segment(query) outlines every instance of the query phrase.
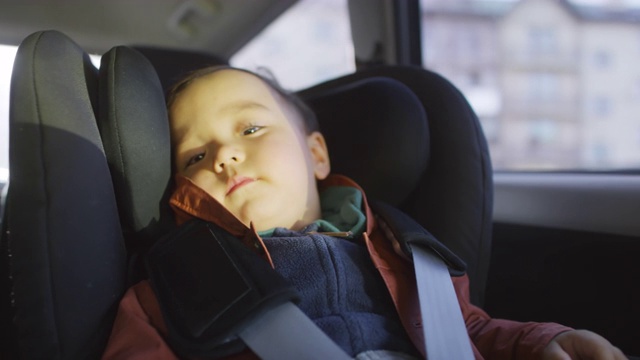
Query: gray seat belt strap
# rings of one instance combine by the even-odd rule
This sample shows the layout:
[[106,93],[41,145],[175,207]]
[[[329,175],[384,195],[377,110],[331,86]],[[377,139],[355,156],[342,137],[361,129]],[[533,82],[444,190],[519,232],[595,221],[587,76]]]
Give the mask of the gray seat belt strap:
[[412,246],[412,252],[417,284],[420,307],[422,317],[427,359],[434,360],[459,359],[459,360],[474,359],[470,341],[448,268],[442,259],[428,250],[423,249],[419,246]]
[[250,349],[262,359],[269,360],[294,359],[312,359],[323,360],[327,359],[346,360],[351,358],[322,331],[293,303],[287,302],[261,314],[251,325],[239,334],[240,337]]

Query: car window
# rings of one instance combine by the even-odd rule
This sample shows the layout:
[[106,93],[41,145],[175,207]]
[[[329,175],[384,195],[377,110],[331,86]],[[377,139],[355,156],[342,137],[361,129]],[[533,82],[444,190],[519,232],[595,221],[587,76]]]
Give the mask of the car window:
[[8,145],[9,139],[8,134],[9,98],[9,93],[11,73],[17,47],[11,46],[0,45],[0,145],[0,183],[5,183],[8,178],[8,169],[9,165],[8,156]]
[[576,169],[589,170],[640,169],[640,65],[640,1],[559,1],[549,0],[491,1],[452,1],[422,0],[423,59],[425,67],[442,74],[462,90],[478,114],[489,142],[494,168],[541,170]]
[[302,0],[295,4],[230,59],[232,65],[253,70],[263,68],[274,76],[286,89],[297,90],[316,84],[322,81],[355,71],[354,53],[348,13],[347,0]]
[[[489,143],[494,169],[561,170],[571,169],[594,170],[640,169],[640,68],[636,65],[640,54],[640,1],[585,0],[572,2],[547,0],[464,0],[452,1],[422,0],[422,41],[424,65],[449,79],[463,92],[478,114]],[[263,68],[271,72],[286,88],[297,90],[331,78],[355,71],[346,0],[300,0],[231,59],[233,65],[252,69]],[[0,45],[0,183],[8,176],[8,106],[10,75],[16,47]]]

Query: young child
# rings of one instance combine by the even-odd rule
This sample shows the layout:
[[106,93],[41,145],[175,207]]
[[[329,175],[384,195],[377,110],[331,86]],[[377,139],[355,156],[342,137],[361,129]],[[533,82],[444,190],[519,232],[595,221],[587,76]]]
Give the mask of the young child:
[[[424,358],[419,312],[413,308],[416,292],[412,265],[395,251],[390,241],[378,227],[361,189],[348,178],[330,174],[330,162],[326,144],[313,114],[301,101],[272,82],[248,71],[226,67],[211,67],[196,72],[175,86],[168,101],[176,182],[176,189],[171,199],[179,224],[194,217],[216,223],[238,237],[254,236],[258,250],[274,268],[297,288],[301,295],[299,307],[349,355],[358,358],[375,355],[388,359]],[[522,323],[492,318],[469,302],[467,276],[452,278],[477,359],[625,359],[624,355],[603,338],[589,331],[575,330],[553,323]],[[121,302],[110,340],[104,355],[104,359],[177,359],[166,340],[167,332],[156,297],[148,281],[143,281],[128,290]],[[238,356],[250,358],[254,355],[247,350]]]

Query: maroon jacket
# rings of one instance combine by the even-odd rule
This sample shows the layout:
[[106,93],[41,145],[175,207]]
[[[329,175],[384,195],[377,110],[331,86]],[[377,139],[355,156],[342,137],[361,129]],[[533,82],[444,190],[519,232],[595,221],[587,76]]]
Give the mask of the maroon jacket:
[[[525,323],[491,318],[484,311],[470,303],[468,276],[452,278],[476,359],[537,359],[546,345],[558,334],[572,329],[554,323]],[[157,299],[148,281],[142,281],[128,290],[121,301],[110,339],[102,359],[178,359],[164,340],[167,332]],[[362,238],[375,265],[385,282],[404,327],[410,338],[421,353],[425,354],[424,343],[414,270],[411,262],[406,259],[393,235],[383,231],[364,198],[363,206],[367,219],[366,230]],[[253,249],[257,243],[263,250],[265,259],[271,263],[268,251],[254,229],[247,227],[205,192],[184,177],[177,177],[177,188],[170,201],[176,212],[178,223],[182,223],[194,217],[217,223]],[[332,186],[352,186],[362,191],[357,184],[343,176],[333,175],[320,183],[321,188]],[[240,359],[257,358],[250,350],[232,357]]]

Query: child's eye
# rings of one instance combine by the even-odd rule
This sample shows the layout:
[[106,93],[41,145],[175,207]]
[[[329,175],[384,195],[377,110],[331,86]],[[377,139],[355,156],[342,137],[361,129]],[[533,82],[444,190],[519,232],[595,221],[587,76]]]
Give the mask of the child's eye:
[[204,153],[200,153],[195,155],[190,158],[185,166],[185,168],[190,166],[204,159],[205,154]]
[[243,135],[251,135],[263,129],[263,126],[260,126],[253,125],[249,126],[243,130]]

